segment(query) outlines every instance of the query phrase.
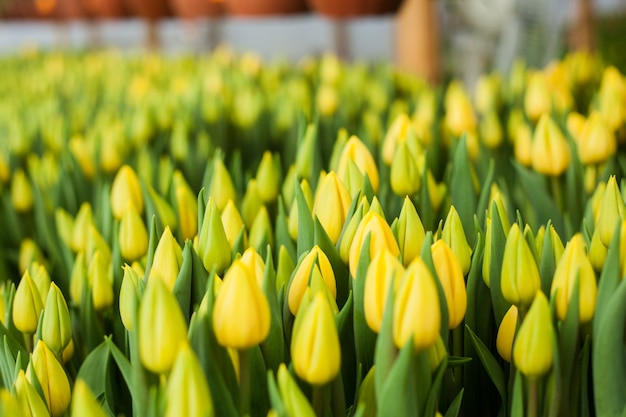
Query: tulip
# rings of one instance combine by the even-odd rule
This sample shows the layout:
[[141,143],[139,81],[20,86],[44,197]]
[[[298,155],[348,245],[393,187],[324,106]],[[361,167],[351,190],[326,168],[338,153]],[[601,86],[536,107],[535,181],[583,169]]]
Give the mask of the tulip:
[[266,248],[268,244],[273,247],[274,245],[274,235],[271,221],[266,207],[262,205],[250,229],[249,240],[249,246],[253,247],[259,252],[263,252]]
[[317,217],[326,232],[333,243],[337,243],[348,213],[351,203],[351,199],[347,190],[335,173],[331,171],[320,184],[319,192],[317,192],[313,207],[313,215]]
[[221,212],[229,200],[236,201],[237,196],[236,193],[235,188],[230,175],[222,160],[218,157],[215,157],[213,164],[213,171],[210,184],[208,188],[208,195],[213,198],[218,209]]
[[374,332],[378,333],[381,327],[383,316],[388,295],[390,289],[396,290],[399,286],[402,277],[404,273],[404,268],[396,256],[395,258],[388,250],[382,249],[372,260],[369,265],[365,279],[364,294],[364,308],[366,321],[368,325]]
[[47,295],[41,326],[41,338],[58,357],[68,345],[72,338],[72,326],[68,307],[65,299],[60,289],[53,282]]
[[537,378],[543,375],[549,371],[553,362],[553,343],[554,331],[548,301],[543,292],[538,291],[535,296],[530,308],[519,329],[515,338],[513,349],[513,360],[518,370],[524,375],[530,378]]
[[431,247],[433,261],[437,275],[443,288],[447,304],[449,321],[448,325],[449,329],[456,328],[462,321],[465,315],[467,304],[467,298],[464,277],[459,263],[451,249],[446,244],[443,240],[437,240]]
[[592,112],[585,124],[580,136],[578,143],[578,152],[580,159],[583,164],[597,164],[605,162],[616,153],[617,147],[617,142],[614,133],[610,130],[602,116],[597,112]]
[[89,203],[85,202],[81,206],[74,221],[74,227],[72,232],[71,249],[75,252],[86,250],[87,243],[90,233],[90,229],[93,223],[93,218],[92,209]]
[[176,208],[180,225],[180,229],[183,240],[192,239],[196,236],[198,229],[198,209],[196,197],[178,169],[173,175]]
[[382,158],[386,165],[391,165],[395,154],[400,143],[406,140],[406,137],[411,126],[411,121],[406,113],[399,113],[396,117],[387,132],[383,142],[382,151]]
[[515,334],[517,328],[518,312],[518,308],[513,304],[507,311],[500,324],[497,335],[496,342],[497,351],[504,360],[510,363],[511,361],[511,356]]
[[579,145],[582,138],[582,133],[588,120],[581,114],[576,112],[572,112],[567,115],[566,125],[567,129],[573,138],[577,145]]
[[[20,369],[14,384],[15,392],[18,404],[23,416],[34,417],[48,417],[50,414],[46,404],[35,388],[27,379],[25,375],[24,370]],[[5,412],[0,414],[8,416],[15,416],[16,414],[7,413],[6,410],[0,410]]]
[[148,247],[148,233],[143,221],[134,205],[128,204],[125,210],[120,223],[119,237],[120,251],[122,256],[126,261],[131,262],[140,258],[146,254]]
[[206,207],[203,220],[198,238],[197,252],[201,259],[206,270],[211,271],[214,267],[218,273],[224,271],[231,261],[231,248],[217,206],[212,197],[210,197]]
[[239,211],[233,201],[234,200],[229,200],[221,214],[221,219],[223,227],[231,249],[232,250],[240,234],[244,232],[244,247],[246,246],[245,231],[245,225]]
[[[296,199],[294,197],[289,214],[288,223],[288,231],[292,239],[297,240],[298,232],[298,204]],[[315,215],[317,215],[315,211],[312,211],[314,206],[314,200],[313,193],[307,180],[303,179],[300,183],[301,189],[306,202],[309,209]],[[340,181],[338,181],[338,185],[342,185]],[[321,191],[321,186],[317,188]],[[322,181],[323,184],[326,181]],[[320,219],[320,224],[322,221]],[[321,195],[322,193],[318,193]],[[321,210],[322,212],[325,210]]]
[[315,417],[315,413],[312,407],[294,379],[293,379],[284,363],[280,363],[277,374],[278,387],[280,395],[289,416]]
[[409,149],[407,141],[400,141],[397,146],[391,163],[390,180],[392,190],[397,196],[415,195],[419,190],[421,186],[421,180],[424,163],[424,159],[423,154],[417,159]]
[[[28,410],[23,409],[16,398],[12,396],[8,390],[4,388],[0,388],[0,415],[20,417],[24,416],[25,417],[29,417]],[[46,412],[47,413],[47,409],[43,408]],[[42,414],[45,416],[47,414]]]
[[269,203],[275,201],[280,190],[281,173],[280,158],[278,155],[274,155],[269,151],[265,151],[263,155],[256,174],[256,179],[259,186],[259,193],[264,203]]
[[427,351],[430,370],[433,373],[438,369],[442,362],[448,355],[446,347],[440,334],[438,336],[435,342]]
[[310,181],[314,180],[313,176],[318,174],[314,170],[314,155],[316,154],[317,140],[317,127],[313,124],[309,124],[302,140],[298,145],[295,162],[295,169],[297,177]]
[[103,409],[85,381],[80,378],[76,380],[73,391],[71,409],[71,417],[79,417],[83,416],[98,417],[107,417],[108,415]]
[[356,279],[356,271],[364,242],[367,235],[370,235],[369,250],[366,256],[372,257],[384,248],[390,251],[393,257],[400,255],[400,250],[390,227],[384,218],[379,214],[370,210],[363,218],[359,224],[351,244],[349,254],[349,267],[352,277]]
[[160,279],[150,278],[142,297],[138,314],[138,328],[139,354],[141,362],[145,368],[154,373],[165,373],[170,370],[182,345],[186,342],[187,330],[184,318],[177,300]]
[[172,234],[170,228],[166,226],[157,246],[153,256],[153,263],[150,270],[148,280],[159,279],[163,282],[170,291],[173,289],[183,261],[182,250]]
[[42,301],[46,298],[52,282],[48,273],[45,267],[37,261],[33,261],[30,266],[29,271],[42,299]]
[[601,242],[605,247],[609,247],[611,241],[616,227],[621,220],[626,219],[626,206],[620,192],[615,176],[611,176],[606,184],[606,188],[602,197],[598,213],[598,218],[595,226],[598,231]]
[[56,229],[60,239],[67,247],[71,247],[72,235],[74,227],[74,219],[67,211],[59,207],[55,209],[55,221]]
[[505,300],[510,303],[518,306],[527,306],[532,302],[541,285],[539,271],[537,265],[530,248],[521,232],[517,223],[514,223],[509,232],[504,249],[501,274],[501,286],[502,294]]
[[270,312],[268,300],[255,280],[253,274],[245,264],[239,260],[235,260],[227,271],[221,288],[216,298],[213,310],[213,327],[218,342],[223,346],[241,350],[250,348],[263,342],[269,334],[270,322]]
[[114,298],[113,287],[113,278],[111,269],[111,265],[104,260],[99,251],[96,251],[89,265],[87,273],[88,280],[91,284],[93,305],[98,312],[111,306]]
[[333,298],[336,298],[336,284],[334,272],[328,258],[324,252],[316,245],[303,257],[296,267],[291,277],[288,292],[288,303],[291,313],[296,316],[301,304],[304,293],[309,284],[312,269],[316,264],[319,269],[322,277]]
[[521,164],[528,167],[532,166],[532,140],[533,140],[531,127],[524,123],[525,124],[520,125],[519,129],[514,139],[514,151],[515,159]]
[[11,201],[16,212],[20,213],[24,213],[28,212],[32,209],[34,201],[32,186],[23,169],[19,168],[14,172],[11,184]]
[[550,176],[558,176],[564,173],[570,164],[570,151],[569,146],[559,127],[552,119],[548,113],[542,115],[536,127],[531,147],[531,156],[533,168],[539,173]]
[[166,199],[159,195],[151,185],[147,187],[148,194],[154,205],[157,216],[163,226],[168,226],[175,230],[178,224],[178,220],[174,211],[174,210]]
[[139,275],[133,268],[126,264],[123,267],[124,272],[121,285],[119,297],[119,311],[122,322],[125,328],[130,331],[135,327],[134,324],[137,305],[139,304],[140,297],[139,284]]
[[467,241],[461,220],[454,206],[451,206],[445,221],[442,233],[442,239],[451,249],[460,264],[464,276],[468,274],[471,263],[471,256],[472,250]]
[[66,411],[70,404],[71,395],[69,382],[66,374],[62,366],[50,350],[42,340],[39,340],[33,352],[26,372],[27,378],[31,384],[34,382],[30,379],[31,371],[35,373],[38,382],[42,389],[43,395],[49,411],[52,416],[57,416],[61,415]]
[[111,187],[111,196],[110,194],[111,207],[114,217],[119,220],[122,218],[127,205],[130,203],[134,206],[139,214],[143,213],[143,209],[144,205],[143,196],[138,177],[134,170],[129,165],[125,165],[120,168],[115,177]]
[[196,417],[209,417],[213,415],[213,402],[208,383],[201,365],[195,354],[188,344],[183,344],[178,354],[167,383],[165,398],[165,417],[181,416]]
[[445,109],[445,124],[448,129],[454,136],[459,137],[465,132],[470,132],[475,130],[476,126],[476,118],[470,101],[462,85],[459,81],[454,81],[449,84],[446,92],[444,101]]
[[240,260],[249,270],[251,272],[255,282],[261,287],[263,286],[264,275],[265,271],[265,265],[263,259],[254,248],[250,247],[251,248],[246,249],[242,256],[241,256]]
[[598,229],[595,229],[592,236],[589,249],[588,256],[590,262],[594,270],[599,274],[602,270],[604,266],[608,252],[608,248],[601,243],[600,236]]
[[300,311],[296,318],[291,345],[291,353],[292,361],[296,374],[303,380],[310,384],[318,386],[323,385],[333,380],[340,371],[341,361],[341,350],[338,333],[332,311],[323,293],[317,292],[304,311]]
[[316,99],[316,104],[320,114],[325,117],[329,117],[333,115],[336,111],[339,105],[339,99],[338,94],[335,88],[329,85],[323,84],[318,89]]
[[89,283],[88,279],[87,268],[84,252],[80,252],[76,255],[70,276],[70,299],[75,303],[80,306],[82,299],[83,286]]
[[526,113],[530,119],[533,122],[539,119],[542,115],[551,112],[552,100],[549,91],[550,91],[544,74],[538,71],[535,71],[530,74],[528,78],[528,84],[524,98],[524,108]]
[[[338,177],[343,179],[345,176],[349,167],[349,163],[351,160],[363,176],[367,175],[374,191],[377,192],[379,185],[379,178],[378,169],[370,151],[357,136],[351,136],[350,138],[344,147],[340,157],[337,172]],[[357,188],[362,188],[362,182],[360,187]],[[354,191],[352,187],[350,191]]]
[[44,306],[40,293],[27,270],[23,275],[16,290],[13,302],[13,309],[12,314],[15,327],[21,332],[25,334],[33,334],[37,328],[40,314]]
[[486,113],[480,123],[479,128],[480,135],[483,143],[488,149],[495,149],[502,145],[503,139],[503,130],[496,110],[492,110]]
[[492,111],[497,110],[499,106],[499,94],[501,86],[501,80],[499,76],[494,74],[480,76],[476,83],[475,96],[475,105],[478,112],[482,114]]
[[433,277],[428,268],[421,259],[417,258],[407,267],[397,292],[393,312],[393,337],[397,348],[403,348],[411,338],[415,350],[425,350],[432,346],[439,336],[441,319],[438,290]]
[[241,212],[243,220],[247,228],[250,229],[259,211],[264,205],[262,198],[261,199],[259,188],[256,179],[249,180],[247,188],[241,203]]
[[597,288],[596,280],[593,268],[585,250],[585,243],[581,234],[577,233],[567,244],[562,256],[557,265],[552,283],[551,292],[551,296],[556,295],[556,307],[557,317],[561,320],[565,320],[569,304],[576,281],[578,278],[579,292],[579,321],[581,324],[588,323],[593,317],[595,311]]
[[424,227],[415,207],[409,198],[405,197],[398,221],[396,234],[399,245],[400,252],[405,266],[409,265],[419,255],[425,235]]

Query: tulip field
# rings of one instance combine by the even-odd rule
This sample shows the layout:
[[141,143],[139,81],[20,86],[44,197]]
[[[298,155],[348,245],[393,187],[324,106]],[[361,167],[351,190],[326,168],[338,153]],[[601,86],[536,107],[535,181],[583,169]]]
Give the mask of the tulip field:
[[115,51],[60,53],[27,50],[0,61],[0,416],[256,416],[301,417],[437,416],[562,417],[626,415],[626,151],[626,77],[600,57],[573,53],[538,70],[517,61],[509,74],[484,74],[471,92],[456,79],[434,86],[383,64],[344,63],[331,54],[296,62],[263,60],[222,47],[205,56],[125,55]]

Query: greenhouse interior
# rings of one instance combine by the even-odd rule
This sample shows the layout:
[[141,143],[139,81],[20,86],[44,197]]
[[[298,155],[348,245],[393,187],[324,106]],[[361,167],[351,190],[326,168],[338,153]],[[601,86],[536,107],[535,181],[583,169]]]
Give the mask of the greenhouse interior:
[[125,417],[377,417],[610,417],[626,415],[626,147],[626,2],[617,0],[0,0],[0,416]]

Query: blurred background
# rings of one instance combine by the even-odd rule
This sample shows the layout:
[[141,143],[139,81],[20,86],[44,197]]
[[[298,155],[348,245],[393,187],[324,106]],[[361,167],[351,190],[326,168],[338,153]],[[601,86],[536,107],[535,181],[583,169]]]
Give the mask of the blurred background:
[[171,54],[207,52],[224,43],[239,51],[255,51],[265,59],[284,58],[295,60],[332,50],[343,59],[394,62],[400,68],[436,82],[458,76],[471,88],[480,74],[492,70],[507,71],[519,56],[531,66],[541,67],[570,50],[594,51],[626,72],[626,0],[287,0],[0,0],[0,54],[10,54],[26,48],[81,50],[114,47],[133,53],[149,49],[158,49]]

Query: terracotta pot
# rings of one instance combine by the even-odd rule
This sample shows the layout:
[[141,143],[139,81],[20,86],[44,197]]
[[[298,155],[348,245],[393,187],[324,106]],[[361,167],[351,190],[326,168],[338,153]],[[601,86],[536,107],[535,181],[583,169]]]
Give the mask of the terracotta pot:
[[170,8],[167,0],[124,0],[124,3],[128,10],[138,16],[148,20],[156,20],[171,16]]
[[226,0],[225,3],[227,10],[231,15],[248,16],[271,15],[281,15],[305,12],[307,9],[306,0]]
[[368,15],[373,15],[395,13],[403,0],[308,0],[309,4],[314,11],[331,18],[347,18]]
[[107,19],[120,18],[125,16],[126,12],[123,0],[79,0],[84,11],[89,17]]
[[189,19],[218,16],[223,14],[224,10],[224,6],[222,1],[210,0],[169,0],[171,8],[178,16],[185,19]]

